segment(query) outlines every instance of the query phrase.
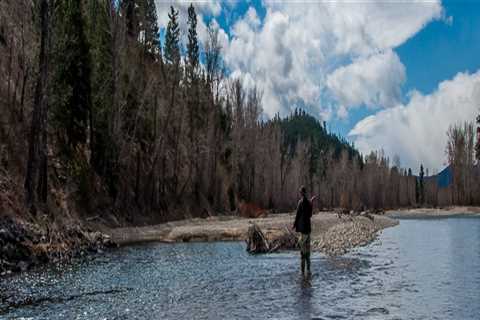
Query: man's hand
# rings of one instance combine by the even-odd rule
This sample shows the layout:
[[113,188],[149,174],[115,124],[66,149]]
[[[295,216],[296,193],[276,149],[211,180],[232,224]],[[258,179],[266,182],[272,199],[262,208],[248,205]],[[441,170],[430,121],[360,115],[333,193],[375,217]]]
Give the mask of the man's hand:
[[316,195],[314,196],[310,199],[310,202],[312,202],[317,199],[317,196]]

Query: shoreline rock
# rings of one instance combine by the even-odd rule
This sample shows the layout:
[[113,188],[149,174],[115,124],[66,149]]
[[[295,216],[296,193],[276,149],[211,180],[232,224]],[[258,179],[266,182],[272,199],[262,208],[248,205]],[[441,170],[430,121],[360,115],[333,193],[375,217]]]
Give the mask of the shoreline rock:
[[70,260],[73,258],[85,256],[89,253],[101,252],[107,248],[116,246],[111,240],[110,236],[97,232],[89,232],[83,229],[78,225],[73,226],[60,231],[49,228],[43,229],[38,225],[6,216],[3,216],[0,221],[0,276],[4,276],[13,273],[26,271],[33,267],[44,264],[53,263],[62,263]]
[[370,243],[377,237],[377,233],[383,228],[373,221],[365,219],[356,219],[356,220],[343,224],[334,226],[318,239],[313,240],[312,247],[314,251],[319,251],[330,256],[335,256],[347,253],[350,249],[361,246],[364,246]]

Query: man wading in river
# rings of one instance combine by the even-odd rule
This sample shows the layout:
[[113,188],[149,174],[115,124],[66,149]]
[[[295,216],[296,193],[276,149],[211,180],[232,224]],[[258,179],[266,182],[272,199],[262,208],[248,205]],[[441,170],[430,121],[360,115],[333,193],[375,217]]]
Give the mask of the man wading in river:
[[295,220],[293,227],[296,231],[301,233],[299,243],[301,254],[301,268],[302,274],[305,274],[305,267],[306,265],[307,272],[310,273],[310,241],[312,209],[312,203],[315,198],[313,196],[311,200],[307,199],[305,186],[304,188],[303,185],[300,189],[301,198],[298,203]]

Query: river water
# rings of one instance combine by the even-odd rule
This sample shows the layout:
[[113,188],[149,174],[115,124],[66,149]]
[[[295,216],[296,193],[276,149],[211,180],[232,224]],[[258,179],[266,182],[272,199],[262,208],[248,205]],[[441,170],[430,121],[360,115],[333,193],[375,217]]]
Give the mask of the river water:
[[402,220],[399,226],[385,230],[376,241],[345,256],[333,259],[314,253],[312,262],[313,276],[304,280],[299,273],[299,258],[296,252],[252,256],[247,254],[243,243],[234,242],[212,243],[151,244],[127,247],[109,252],[92,260],[67,266],[33,271],[1,280],[0,294],[11,296],[8,301],[0,302],[0,319],[480,319],[480,218],[455,217],[446,219]]

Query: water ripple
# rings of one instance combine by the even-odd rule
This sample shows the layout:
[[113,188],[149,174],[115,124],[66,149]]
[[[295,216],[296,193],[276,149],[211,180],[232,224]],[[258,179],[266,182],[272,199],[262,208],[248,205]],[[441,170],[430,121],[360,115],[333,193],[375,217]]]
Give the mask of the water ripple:
[[480,292],[480,220],[455,218],[438,220],[402,220],[398,227],[385,230],[375,242],[342,257],[330,258],[317,254],[313,254],[313,274],[309,279],[299,275],[299,255],[294,252],[255,256],[248,255],[242,243],[210,243],[150,244],[119,249],[96,259],[56,268],[41,269],[1,279],[0,288],[0,318],[29,319],[254,319],[477,319],[480,312],[478,301]]

